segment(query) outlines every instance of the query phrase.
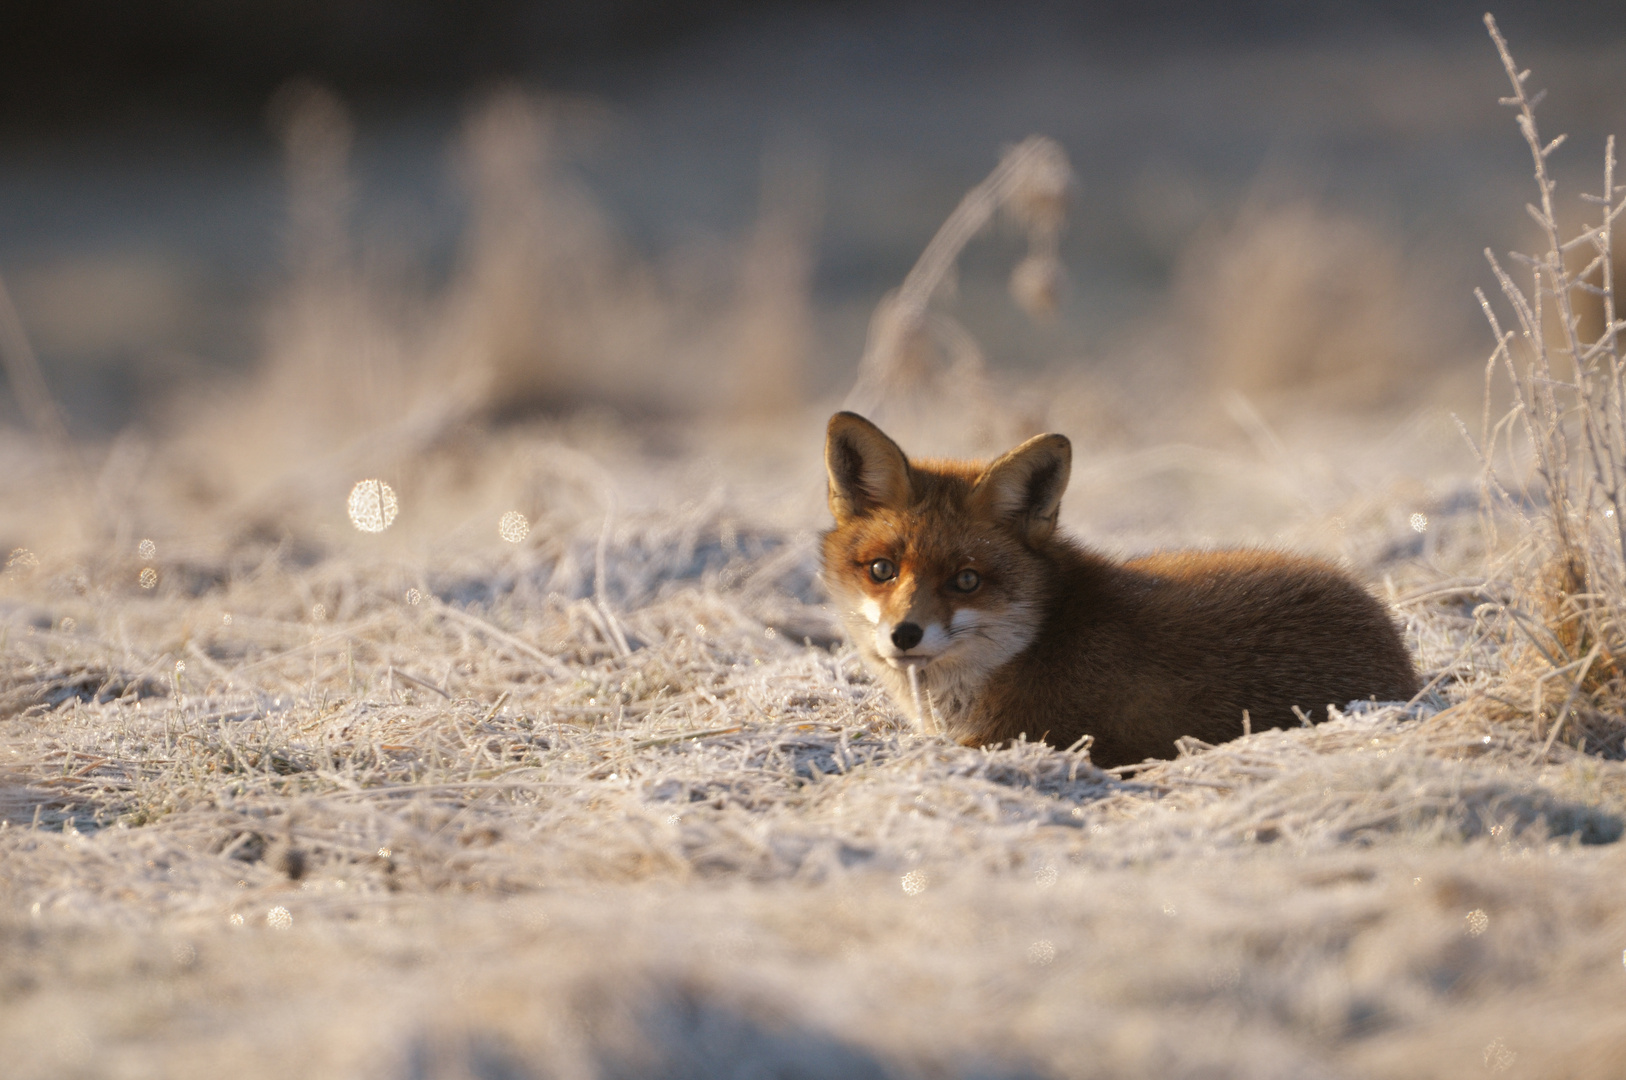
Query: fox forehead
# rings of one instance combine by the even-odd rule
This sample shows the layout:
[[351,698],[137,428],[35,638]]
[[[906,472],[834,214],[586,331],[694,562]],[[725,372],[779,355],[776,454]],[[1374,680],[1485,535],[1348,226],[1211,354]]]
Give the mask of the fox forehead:
[[939,525],[969,520],[973,517],[968,508],[969,498],[985,466],[985,462],[938,459],[912,461],[908,467],[910,497],[906,506],[895,508],[874,507],[864,518],[876,524],[889,524],[897,528],[930,522]]
[[910,462],[910,500],[903,507],[873,507],[824,534],[824,565],[833,572],[844,566],[856,568],[881,557],[897,563],[901,577],[947,576],[972,566],[987,576],[995,574],[1022,545],[1006,523],[992,520],[971,510],[971,494],[986,466],[983,461],[927,460]]
[[986,575],[995,575],[1010,553],[1006,550],[1014,541],[1001,535],[998,527],[961,513],[919,512],[877,511],[849,522],[826,535],[825,563],[832,571],[843,565],[857,567],[882,558],[896,563],[900,577],[950,576],[962,569],[974,568]]

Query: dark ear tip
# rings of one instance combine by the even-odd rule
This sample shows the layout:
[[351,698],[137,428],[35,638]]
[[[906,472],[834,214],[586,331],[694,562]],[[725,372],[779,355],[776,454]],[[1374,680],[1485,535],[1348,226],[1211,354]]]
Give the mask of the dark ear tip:
[[850,426],[855,423],[865,426],[873,426],[870,421],[858,414],[850,411],[843,410],[833,414],[828,423],[827,428],[829,432],[833,433],[839,429]]

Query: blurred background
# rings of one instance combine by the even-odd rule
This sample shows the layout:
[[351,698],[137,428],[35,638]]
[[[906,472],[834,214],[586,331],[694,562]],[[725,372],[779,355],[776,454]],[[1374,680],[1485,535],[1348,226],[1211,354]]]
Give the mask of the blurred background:
[[[169,423],[208,394],[258,393],[314,391],[340,412],[409,410],[413,371],[496,419],[601,406],[623,414],[695,416],[720,407],[768,410],[839,399],[853,379],[874,304],[899,282],[945,216],[1012,142],[1042,132],[1063,144],[1078,178],[1061,252],[1068,279],[1053,317],[1029,320],[1005,292],[1021,243],[1009,228],[976,241],[964,257],[951,303],[996,377],[1089,379],[1117,404],[1092,422],[1133,425],[1138,403],[1238,389],[1263,411],[1392,409],[1398,400],[1474,402],[1487,338],[1469,290],[1487,280],[1481,250],[1526,242],[1529,160],[1497,98],[1506,84],[1474,3],[1188,2],[853,3],[836,0],[487,0],[465,3],[261,0],[224,4],[64,0],[10,6],[0,45],[0,272],[70,431],[92,439]],[[1626,6],[1601,0],[1520,0],[1496,12],[1517,54],[1553,92],[1543,109],[1548,132],[1571,134],[1556,167],[1569,194],[1596,187],[1604,133],[1626,130]],[[0,422],[25,424],[16,393],[5,395]]]

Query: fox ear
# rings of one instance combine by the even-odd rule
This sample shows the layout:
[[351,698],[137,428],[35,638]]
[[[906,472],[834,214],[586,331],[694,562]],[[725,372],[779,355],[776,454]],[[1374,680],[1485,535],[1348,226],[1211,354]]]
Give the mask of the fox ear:
[[971,509],[980,515],[1012,524],[1031,543],[1039,543],[1049,538],[1056,526],[1060,500],[1070,476],[1071,446],[1067,437],[1057,434],[1047,434],[1034,437],[991,463],[977,480],[971,494]]
[[901,507],[908,502],[911,492],[908,461],[901,449],[874,424],[854,412],[838,412],[829,421],[825,454],[829,481],[829,507],[838,524],[878,507]]

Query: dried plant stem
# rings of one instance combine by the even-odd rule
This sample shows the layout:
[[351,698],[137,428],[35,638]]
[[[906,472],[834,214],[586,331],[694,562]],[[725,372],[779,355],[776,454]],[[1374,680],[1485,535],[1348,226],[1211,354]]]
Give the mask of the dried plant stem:
[[[1569,677],[1569,695],[1545,741],[1548,750],[1578,701],[1618,687],[1622,673],[1617,659],[1626,649],[1620,614],[1626,607],[1626,375],[1620,348],[1621,323],[1614,302],[1612,228],[1626,208],[1626,189],[1615,186],[1615,143],[1611,137],[1605,146],[1602,194],[1582,199],[1602,209],[1598,222],[1565,241],[1559,230],[1549,159],[1565,139],[1542,140],[1534,114],[1543,94],[1527,92],[1529,71],[1519,69],[1492,16],[1484,19],[1513,91],[1500,102],[1516,111],[1516,124],[1530,152],[1538,200],[1525,208],[1541,229],[1546,249],[1540,256],[1513,255],[1532,275],[1526,291],[1488,248],[1486,259],[1515,321],[1506,331],[1487,297],[1475,290],[1496,343],[1486,366],[1487,397],[1482,421],[1480,453],[1489,526],[1493,537],[1496,510],[1512,513],[1532,536],[1522,502],[1544,506],[1545,543],[1535,547],[1539,562],[1527,573],[1528,612],[1508,603],[1499,609],[1546,667],[1532,688],[1533,722],[1540,724],[1542,685],[1548,678]],[[1504,483],[1497,473],[1497,443],[1507,433],[1509,460],[1518,460],[1511,439],[1516,427],[1530,453],[1533,485]],[[1589,295],[1601,300],[1603,324],[1596,340],[1583,340],[1576,297]],[[1504,371],[1513,392],[1513,407],[1493,427],[1490,392],[1496,370]],[[1578,252],[1591,252],[1585,264],[1573,270],[1566,260]]]
[[991,174],[967,193],[935,234],[897,290],[882,300],[872,318],[858,377],[844,407],[868,412],[908,380],[901,367],[919,336],[929,328],[943,338],[962,361],[981,362],[974,340],[952,319],[940,312],[929,318],[929,306],[951,276],[961,252],[974,236],[985,228],[1002,207],[1010,206],[1029,228],[1030,258],[1053,268],[1071,170],[1064,151],[1053,139],[1034,135],[1007,151]]
[[608,640],[623,658],[632,651],[610,604],[606,584],[606,557],[616,506],[614,495],[611,491],[607,496],[607,504],[595,554],[594,595],[597,612],[601,620]]

